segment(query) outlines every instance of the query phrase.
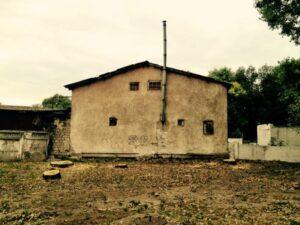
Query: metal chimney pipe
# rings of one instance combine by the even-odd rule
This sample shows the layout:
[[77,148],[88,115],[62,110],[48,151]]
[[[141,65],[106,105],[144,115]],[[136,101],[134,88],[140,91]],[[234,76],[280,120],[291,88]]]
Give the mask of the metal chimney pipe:
[[162,79],[162,106],[161,121],[163,125],[166,123],[166,98],[167,80],[166,68],[167,62],[167,37],[166,26],[166,22],[164,19],[163,24],[163,39],[164,43],[163,54],[164,60],[163,64]]

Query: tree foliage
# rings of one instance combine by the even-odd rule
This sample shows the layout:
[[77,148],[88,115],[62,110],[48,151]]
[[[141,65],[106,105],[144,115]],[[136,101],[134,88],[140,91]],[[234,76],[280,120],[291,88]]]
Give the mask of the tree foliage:
[[64,109],[71,107],[71,102],[68,96],[58,95],[60,94],[55,94],[54,96],[44,99],[42,103],[42,106],[46,108]]
[[276,125],[300,125],[300,59],[294,59],[288,58],[281,61],[275,66],[264,66],[258,69],[251,66],[247,68],[240,67],[235,72],[228,68],[215,69],[209,73],[209,76],[222,81],[231,82],[232,85],[228,92],[228,109],[229,137],[239,137],[243,135],[245,139],[255,140],[256,136],[256,128],[257,124],[266,123],[272,123]]
[[255,0],[255,6],[260,13],[263,20],[266,21],[271,29],[280,29],[281,34],[288,36],[298,45],[300,44],[300,0]]

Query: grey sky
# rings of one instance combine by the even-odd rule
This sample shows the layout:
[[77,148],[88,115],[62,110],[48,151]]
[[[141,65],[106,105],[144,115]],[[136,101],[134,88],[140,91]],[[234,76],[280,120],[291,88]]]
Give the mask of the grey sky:
[[259,20],[259,15],[253,5],[253,0],[156,0],[57,0],[0,0],[0,103],[5,104],[12,104],[29,105],[41,102],[43,98],[48,97],[56,93],[67,95],[71,94],[63,85],[103,73],[130,64],[145,60],[162,64],[162,20],[166,19],[168,23],[168,65],[174,67],[206,75],[208,71],[218,67],[227,66],[234,68],[252,65],[257,67],[266,64],[273,65],[286,57],[300,57],[300,49],[290,42],[288,38],[282,38],[277,31],[271,31],[265,22]]

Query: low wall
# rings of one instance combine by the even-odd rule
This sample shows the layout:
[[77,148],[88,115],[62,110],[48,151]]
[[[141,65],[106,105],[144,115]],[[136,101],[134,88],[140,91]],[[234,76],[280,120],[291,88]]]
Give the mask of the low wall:
[[300,127],[277,127],[271,124],[263,124],[257,126],[257,143],[262,146],[266,146],[270,145],[275,146],[300,146]]
[[46,159],[47,155],[49,139],[49,136],[47,132],[23,131],[6,131],[0,130],[0,161],[13,161],[17,160],[36,161],[41,161]]
[[300,146],[262,146],[255,144],[243,144],[235,143],[229,146],[230,156],[235,159],[250,160],[258,160],[273,161],[296,162],[300,162]]

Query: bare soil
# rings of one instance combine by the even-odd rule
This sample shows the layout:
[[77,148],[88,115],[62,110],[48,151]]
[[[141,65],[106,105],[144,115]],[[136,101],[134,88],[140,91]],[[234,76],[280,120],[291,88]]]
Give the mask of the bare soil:
[[62,179],[46,181],[42,178],[43,171],[52,167],[47,163],[0,163],[0,224],[6,225],[15,224],[50,224],[61,225],[108,224],[143,225],[152,224],[156,225],[173,224],[189,225],[200,224],[266,224],[295,225],[300,224],[299,208],[300,194],[299,186],[300,170],[300,164],[287,164],[275,162],[240,162],[236,165],[229,165],[219,161],[198,161],[126,162],[129,168],[117,168],[113,166],[121,162],[77,162],[73,166],[61,169]]

